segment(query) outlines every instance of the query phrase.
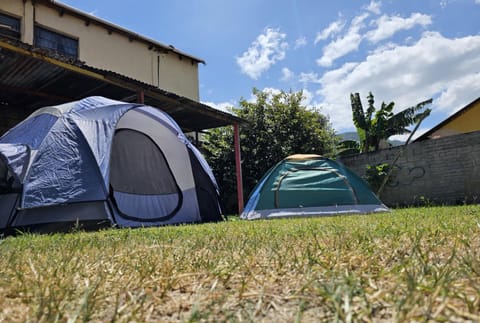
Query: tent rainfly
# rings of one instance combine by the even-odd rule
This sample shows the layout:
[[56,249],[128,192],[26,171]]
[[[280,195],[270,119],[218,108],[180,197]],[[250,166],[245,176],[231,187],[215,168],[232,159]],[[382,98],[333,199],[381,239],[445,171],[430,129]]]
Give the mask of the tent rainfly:
[[382,203],[363,180],[340,163],[318,155],[308,155],[296,154],[284,159],[267,172],[253,190],[241,217],[248,220],[266,218],[312,216],[334,215],[341,214],[357,214],[389,211]]
[[222,220],[216,181],[207,163],[196,148],[190,143],[174,120],[159,110],[145,105],[121,102],[99,97],[89,97],[82,100],[38,110],[0,138],[0,230],[22,227],[38,228],[42,231],[59,230],[73,223],[82,223],[94,228],[101,224],[133,227],[183,223],[192,223]]

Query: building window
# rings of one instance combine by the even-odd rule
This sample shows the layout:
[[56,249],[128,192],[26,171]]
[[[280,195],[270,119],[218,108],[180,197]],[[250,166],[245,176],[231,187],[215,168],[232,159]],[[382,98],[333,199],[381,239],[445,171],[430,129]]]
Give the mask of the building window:
[[43,28],[35,25],[34,38],[34,43],[35,47],[49,49],[58,52],[58,53],[71,58],[78,58],[78,40]]
[[5,36],[6,36],[18,39],[20,38],[20,19],[16,18],[0,13],[0,35]]

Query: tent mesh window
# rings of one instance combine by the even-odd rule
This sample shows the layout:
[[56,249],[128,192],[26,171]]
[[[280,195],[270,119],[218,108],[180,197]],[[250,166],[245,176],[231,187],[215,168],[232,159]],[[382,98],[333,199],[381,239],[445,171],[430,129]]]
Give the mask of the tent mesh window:
[[[136,201],[150,199],[162,204],[162,210],[161,214],[152,214],[145,217],[151,220],[157,220],[162,217],[170,217],[178,210],[182,201],[181,193],[165,157],[163,153],[157,145],[146,135],[137,131],[128,129],[123,129],[116,132],[113,142],[110,166],[110,183],[116,197],[120,195],[128,197],[120,203],[135,204]],[[118,205],[121,212],[131,215],[135,217],[144,219],[141,214],[129,214],[123,210],[128,210],[130,206],[126,205]],[[138,213],[142,213],[142,209],[138,209]]]

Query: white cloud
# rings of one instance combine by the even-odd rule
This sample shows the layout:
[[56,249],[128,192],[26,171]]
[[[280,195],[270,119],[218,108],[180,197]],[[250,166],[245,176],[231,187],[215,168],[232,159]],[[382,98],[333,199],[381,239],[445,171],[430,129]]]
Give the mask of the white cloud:
[[220,103],[206,102],[202,102],[202,103],[220,111],[235,115],[232,111],[232,107],[238,106],[233,102],[224,102]]
[[366,38],[373,43],[389,38],[397,32],[401,30],[407,30],[412,28],[418,25],[425,27],[431,24],[432,22],[431,16],[423,14],[417,13],[412,13],[410,17],[406,18],[403,18],[399,16],[393,16],[383,15],[373,23],[378,27],[376,29],[372,30],[367,33]]
[[363,36],[360,34],[360,30],[364,27],[364,20],[370,15],[366,13],[355,17],[352,21],[348,31],[343,37],[340,37],[330,43],[323,48],[323,54],[321,58],[317,59],[317,64],[324,67],[330,67],[335,60],[353,51],[357,50],[359,45],[362,40]]
[[475,3],[480,5],[480,0],[475,0]]
[[346,23],[341,20],[343,19],[339,19],[339,20],[333,22],[327,27],[317,34],[317,35],[315,39],[314,44],[316,44],[322,40],[324,40],[342,31]]
[[320,83],[320,81],[319,77],[317,73],[309,72],[311,73],[301,73],[299,77],[299,81],[302,83]]
[[[319,110],[320,105],[319,103],[315,101],[315,94],[311,92],[307,89],[301,89],[303,96],[302,105],[303,105],[308,108],[311,109]],[[280,89],[270,87],[266,87],[261,91],[269,94],[269,97],[266,99],[270,101],[274,94],[275,95],[279,94],[283,91]],[[247,101],[251,103],[255,103],[257,98],[253,93]]]
[[303,96],[302,104],[308,108],[313,108],[315,107],[314,98],[315,97],[313,93],[306,89],[304,89],[302,90]]
[[[282,90],[275,88],[270,87],[266,87],[261,90],[261,91],[266,93],[270,96],[266,99],[269,100],[270,100],[271,96],[275,95],[276,94],[280,94]],[[257,102],[257,97],[252,93],[249,99],[247,99],[247,102],[253,103]]]
[[[409,17],[405,18],[398,16],[392,16],[384,15],[370,23],[377,27],[363,35],[361,32],[365,25],[365,21],[369,16],[368,12],[355,17],[352,21],[348,29],[345,34],[337,38],[325,46],[321,57],[317,61],[318,65],[324,67],[330,67],[335,60],[357,50],[360,44],[364,39],[368,39],[372,43],[376,43],[392,36],[400,30],[408,30],[418,25],[425,27],[433,23],[431,16],[419,13],[412,13]],[[315,43],[328,37],[335,32],[341,31],[345,24],[338,20],[318,34],[315,40]],[[371,11],[379,12],[380,2],[372,1],[367,8]]]
[[288,43],[284,41],[286,34],[280,32],[276,29],[266,28],[263,33],[259,35],[246,52],[244,52],[241,56],[236,58],[237,63],[240,67],[242,72],[251,78],[256,80],[266,71],[277,62],[284,59],[286,54],[286,50],[288,47]]
[[[383,44],[380,46],[379,46],[370,52],[370,54],[380,53],[385,51],[388,50],[396,48],[396,47],[400,45],[397,44],[392,42],[388,42],[388,43]],[[411,41],[405,41],[405,43],[411,43]]]
[[[429,130],[431,129],[429,128],[425,128],[421,127],[417,129],[413,135],[410,141],[411,142],[425,133]],[[399,135],[395,135],[390,137],[390,140],[399,140],[405,142],[407,141],[409,136],[410,136],[410,133],[406,133],[408,134]],[[413,131],[413,129],[409,129],[412,131]]]
[[345,64],[341,67],[337,69],[333,70],[330,71],[324,74],[321,79],[321,83],[325,84],[332,83],[347,77],[359,64],[360,63],[350,62]]
[[297,39],[296,39],[294,47],[294,49],[297,49],[303,47],[307,45],[307,41],[306,37],[301,37]]
[[286,82],[287,82],[293,79],[295,75],[291,70],[285,67],[286,68],[282,68],[281,73],[282,71],[282,76],[280,80]]
[[439,97],[438,102],[434,101],[432,115],[450,113],[467,104],[477,97],[480,92],[480,73],[471,67],[480,66],[480,36],[470,36],[452,39],[446,38],[439,33],[427,32],[422,35],[420,40],[410,46],[405,45],[374,52],[368,56],[363,62],[350,62],[337,69],[325,73],[321,79],[321,87],[316,94],[321,96],[323,110],[329,115],[336,130],[344,130],[353,128],[349,98],[349,94],[358,91],[364,100],[369,91],[373,92],[377,103],[395,101],[397,110],[411,106],[425,99]]
[[444,88],[439,97],[436,101],[436,105],[439,109],[444,110],[450,113],[454,112],[464,107],[466,104],[480,96],[480,72],[469,74],[462,78],[457,79],[455,83],[448,87]]
[[369,5],[364,8],[366,10],[378,15],[379,14],[381,13],[381,2],[379,1],[375,2],[377,1],[372,0]]
[[268,93],[271,95],[280,94],[282,90],[275,88],[269,87],[265,87],[263,90],[263,92]]

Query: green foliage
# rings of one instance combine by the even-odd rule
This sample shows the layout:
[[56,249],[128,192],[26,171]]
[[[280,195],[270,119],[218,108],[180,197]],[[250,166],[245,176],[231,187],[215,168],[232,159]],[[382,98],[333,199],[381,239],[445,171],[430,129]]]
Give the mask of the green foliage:
[[340,142],[337,146],[337,156],[344,156],[361,153],[360,152],[360,145],[357,141],[353,140],[345,140]]
[[387,163],[380,163],[382,164],[372,165],[367,165],[366,168],[365,179],[369,184],[373,191],[376,192],[378,191],[385,178],[388,174],[391,168],[391,165]]
[[[311,153],[332,156],[336,142],[336,138],[327,118],[318,111],[309,109],[303,105],[304,96],[302,92],[282,92],[274,94],[253,89],[256,100],[253,102],[242,99],[239,108],[232,108],[236,114],[247,121],[248,125],[241,128],[240,134],[244,192],[249,193],[266,171],[278,162],[289,155],[296,153]],[[211,130],[205,137],[206,141],[204,148],[206,157],[213,170],[221,189],[222,197],[227,213],[233,213],[237,211],[236,202],[236,185],[234,157],[233,131],[230,127]]]
[[351,104],[352,109],[353,121],[360,139],[360,151],[363,152],[375,151],[379,150],[381,141],[385,140],[394,135],[404,134],[411,132],[407,128],[423,119],[429,115],[431,111],[425,106],[432,103],[432,99],[421,102],[414,106],[405,109],[396,114],[392,113],[395,105],[393,101],[388,104],[382,102],[380,110],[376,110],[374,106],[374,97],[371,91],[367,97],[368,103],[368,107],[365,112],[360,98],[359,93],[350,94]]

